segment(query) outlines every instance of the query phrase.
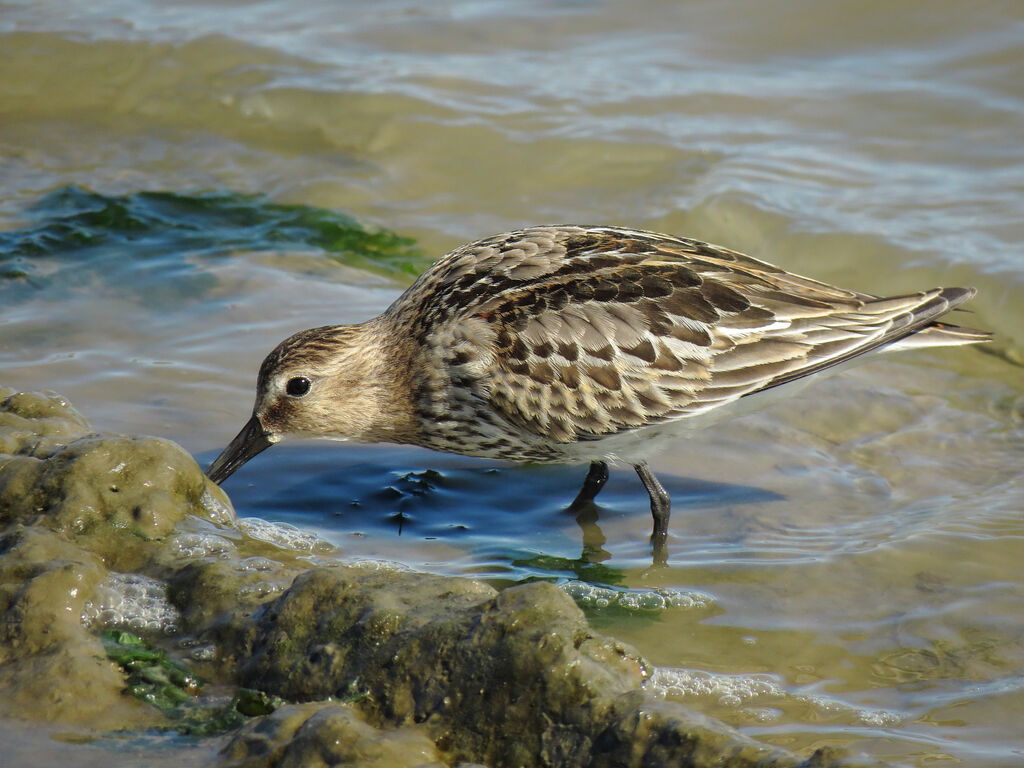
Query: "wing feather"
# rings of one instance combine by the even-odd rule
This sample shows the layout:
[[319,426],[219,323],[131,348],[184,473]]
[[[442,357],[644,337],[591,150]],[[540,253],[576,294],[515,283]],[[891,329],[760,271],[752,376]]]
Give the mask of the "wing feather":
[[[428,336],[436,348],[458,336],[460,345],[457,365],[473,358],[473,396],[482,399],[509,424],[545,439],[566,442],[598,438],[645,425],[694,416],[751,394],[810,375],[924,330],[928,343],[968,343],[986,338],[981,332],[935,323],[936,319],[973,296],[973,289],[936,289],[903,296],[878,298],[798,276],[734,251],[691,240],[617,228],[541,227],[502,235],[457,249],[434,265],[392,307],[394,318],[413,317],[407,331]],[[473,324],[473,333],[452,334],[451,328]],[[465,347],[476,340],[476,354]],[[401,308],[412,303],[416,313]]]

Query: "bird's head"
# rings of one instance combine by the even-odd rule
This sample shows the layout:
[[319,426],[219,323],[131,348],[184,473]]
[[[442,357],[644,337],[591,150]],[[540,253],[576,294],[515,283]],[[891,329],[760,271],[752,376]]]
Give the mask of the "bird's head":
[[387,438],[379,425],[388,423],[387,411],[400,412],[393,401],[393,374],[389,372],[373,329],[364,324],[314,328],[297,333],[285,340],[264,359],[258,376],[256,401],[251,418],[237,435],[207,469],[206,475],[219,484],[250,459],[277,442],[294,437],[315,437],[366,442],[376,442]]

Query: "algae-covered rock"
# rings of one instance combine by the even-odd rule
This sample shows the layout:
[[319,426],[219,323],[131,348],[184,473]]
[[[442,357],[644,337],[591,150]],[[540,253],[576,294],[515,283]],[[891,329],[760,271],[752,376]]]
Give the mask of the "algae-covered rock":
[[[352,568],[316,569],[299,576],[289,590],[246,621],[224,624],[217,642],[222,649],[245,649],[245,654],[223,659],[246,685],[260,685],[292,700],[351,698],[377,726],[423,723],[448,762],[480,761],[489,766],[798,766],[802,761],[783,751],[754,741],[725,726],[674,703],[653,699],[640,690],[648,667],[634,649],[591,631],[581,611],[563,591],[543,582],[512,587],[498,593],[470,582],[403,572],[358,574]],[[837,757],[820,765],[841,765]]]
[[41,458],[48,456],[57,448],[88,433],[90,429],[88,422],[61,396],[53,392],[20,392],[0,386],[0,455],[26,455]]
[[7,529],[0,540],[0,716],[26,718],[88,726],[100,729],[119,728],[130,722],[137,727],[156,723],[158,713],[123,695],[124,679],[115,665],[107,661],[100,640],[83,626],[81,618],[86,603],[107,572],[98,558],[52,532],[38,527]]
[[110,728],[155,723],[159,713],[124,695],[124,678],[117,666],[108,661],[98,637],[82,622],[87,608],[111,569],[129,571],[159,557],[159,541],[189,514],[221,522],[231,519],[230,503],[204,476],[190,456],[175,444],[159,439],[91,435],[89,423],[64,399],[53,393],[19,393],[0,388],[0,632],[0,714]]
[[[51,393],[19,393],[7,395],[0,404],[0,444],[10,451],[0,455],[0,523],[39,524],[73,538],[88,538],[87,548],[102,555],[109,566],[126,571],[139,566],[138,542],[166,537],[186,515],[198,515],[222,523],[231,518],[230,505],[222,491],[207,479],[192,457],[176,444],[159,438],[88,435],[88,424],[65,400]],[[40,432],[34,439],[29,430],[35,424]]]
[[[175,702],[200,690],[203,679],[227,701],[264,701],[265,707],[240,706],[220,723],[251,717],[221,758],[221,766],[390,766],[480,764],[488,766],[679,766],[776,767],[853,765],[840,754],[822,750],[807,762],[642,690],[649,667],[634,649],[592,630],[581,610],[563,590],[541,582],[499,590],[472,580],[340,564],[315,539],[271,523],[235,520],[228,500],[179,446],[157,438],[96,435],[68,403],[54,393],[15,393],[0,390],[0,715],[105,729],[174,726]],[[163,713],[127,695],[124,667],[109,660],[99,635],[108,626],[131,629],[133,646],[193,682],[173,695]],[[144,665],[132,673],[150,683],[154,672]],[[227,726],[191,724],[192,734]],[[256,689],[239,698],[239,686]]]
[[[185,625],[195,632],[218,627],[231,620],[246,621],[259,606],[286,589],[294,577],[309,568],[286,562],[276,562],[269,566],[265,560],[254,568],[250,559],[205,559],[188,564],[180,563],[178,572],[168,582],[168,597],[182,614]],[[228,657],[235,653],[227,646],[221,650]]]

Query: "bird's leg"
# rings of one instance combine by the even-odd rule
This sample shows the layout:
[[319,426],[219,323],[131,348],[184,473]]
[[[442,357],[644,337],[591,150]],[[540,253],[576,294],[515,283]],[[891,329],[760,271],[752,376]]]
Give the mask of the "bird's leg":
[[586,505],[591,503],[604,486],[608,478],[608,467],[605,461],[593,461],[590,466],[582,487],[569,507],[569,511],[576,511]]
[[651,539],[654,565],[665,565],[667,561],[667,532],[670,513],[670,496],[649,468],[645,461],[633,466],[650,496],[651,511],[653,519],[653,529]]

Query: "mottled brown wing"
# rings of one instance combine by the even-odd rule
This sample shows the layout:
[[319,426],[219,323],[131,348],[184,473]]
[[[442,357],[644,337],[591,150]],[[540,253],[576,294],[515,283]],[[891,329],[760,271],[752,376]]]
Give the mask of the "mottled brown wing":
[[504,235],[459,249],[438,263],[399,300],[416,302],[435,334],[439,328],[450,346],[448,364],[456,378],[463,367],[495,411],[520,428],[558,442],[592,439],[652,423],[696,415],[762,389],[798,378],[892,341],[922,327],[969,296],[934,291],[883,300],[803,278],[738,253],[696,241],[613,228],[544,227]]

